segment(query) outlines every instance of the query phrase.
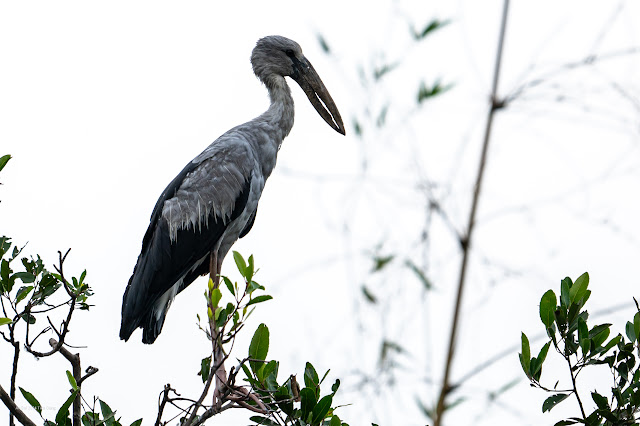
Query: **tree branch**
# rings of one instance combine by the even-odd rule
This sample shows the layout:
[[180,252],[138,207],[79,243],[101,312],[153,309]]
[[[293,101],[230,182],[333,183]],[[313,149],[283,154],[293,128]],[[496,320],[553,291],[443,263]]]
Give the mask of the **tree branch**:
[[573,372],[572,367],[569,356],[565,356],[565,358],[568,364],[571,377],[572,383],[573,388],[572,391],[575,395],[578,402],[579,406],[582,416],[583,419],[586,419],[586,416],[583,405],[580,398],[576,385],[576,380]]
[[[12,326],[15,324],[11,324],[10,333],[10,342],[14,349],[14,355],[12,367],[12,372],[10,386],[10,398],[15,401],[16,395],[16,384],[18,368],[18,364],[20,351],[20,343],[14,340],[14,329]],[[14,418],[12,414],[10,414],[10,426],[14,426]]]
[[468,221],[466,234],[461,240],[462,254],[457,293],[446,361],[444,375],[436,408],[434,420],[434,426],[440,426],[445,408],[445,400],[452,388],[450,384],[450,374],[455,352],[456,338],[466,279],[466,274],[477,209],[486,162],[489,144],[491,137],[491,130],[495,112],[505,106],[497,97],[497,92],[508,13],[509,0],[504,1],[501,27],[498,42],[490,101],[490,106],[485,131],[478,171]]
[[73,403],[73,426],[82,426],[81,419],[81,383],[83,379],[79,354],[73,354],[65,348],[59,342],[52,338],[49,341],[50,346],[53,348],[59,347],[58,350],[72,365],[72,373],[78,387],[78,391]]
[[[59,274],[65,290],[70,297],[69,304],[69,311],[66,320],[63,320],[60,333],[51,323],[52,328],[58,337],[59,339],[49,352],[39,352],[32,349],[31,346],[35,340],[30,343],[28,341],[28,324],[27,327],[27,337],[25,347],[27,351],[37,357],[47,357],[63,349],[64,341],[69,329],[69,325],[75,308],[76,300],[78,296],[71,290],[70,286],[63,273],[63,264],[70,251],[70,249],[63,255],[59,250],[59,266],[53,266]],[[48,342],[55,341],[56,340],[52,339]]]
[[161,420],[165,405],[168,400],[168,395],[171,390],[171,388],[170,384],[166,384],[162,393],[162,399],[159,405],[157,418],[156,419],[155,426],[161,426]]
[[14,400],[8,395],[0,384],[0,398],[10,412],[19,422],[25,426],[37,426],[34,422],[28,418],[26,414],[16,405]]

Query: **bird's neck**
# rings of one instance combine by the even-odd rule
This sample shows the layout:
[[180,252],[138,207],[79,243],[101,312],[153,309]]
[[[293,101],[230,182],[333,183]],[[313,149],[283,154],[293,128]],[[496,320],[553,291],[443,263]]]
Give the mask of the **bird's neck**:
[[289,86],[283,76],[275,76],[266,83],[269,92],[270,102],[270,106],[264,115],[268,122],[278,130],[280,134],[278,138],[280,144],[293,128],[294,118],[294,103]]
[[277,153],[283,140],[290,132],[293,126],[294,120],[294,103],[290,89],[283,76],[271,75],[273,77],[264,82],[268,90],[271,103],[267,111],[256,119],[260,121],[264,124],[269,137],[265,138],[260,141],[260,148],[263,166],[263,173],[265,177],[269,176],[275,166]]

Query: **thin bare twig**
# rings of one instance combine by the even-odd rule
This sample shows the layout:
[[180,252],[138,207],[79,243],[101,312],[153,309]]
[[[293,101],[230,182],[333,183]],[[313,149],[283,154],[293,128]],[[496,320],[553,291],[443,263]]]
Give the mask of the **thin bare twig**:
[[446,408],[445,400],[451,390],[450,381],[450,374],[455,352],[457,332],[466,276],[467,267],[477,210],[487,157],[492,125],[495,112],[505,106],[505,102],[498,99],[497,92],[508,13],[509,0],[504,0],[503,11],[494,71],[492,89],[490,97],[490,106],[485,131],[478,171],[474,189],[471,207],[465,236],[460,241],[462,252],[462,258],[457,293],[446,361],[444,375],[434,418],[434,426],[441,426],[444,412]]
[[[67,302],[69,305],[69,310],[66,318],[62,323],[60,332],[57,330],[49,320],[52,328],[58,337],[56,345],[48,352],[41,352],[33,350],[31,345],[35,342],[35,338],[32,342],[28,342],[28,335],[29,329],[27,320],[27,336],[25,345],[25,349],[30,353],[37,357],[47,357],[59,351],[63,348],[65,337],[69,330],[69,326],[75,307],[78,295],[72,291],[70,286],[63,273],[63,265],[65,260],[71,249],[68,249],[64,256],[59,250],[59,266],[53,266],[59,274],[64,288],[71,299]],[[26,315],[30,315],[28,311]],[[40,336],[40,333],[36,338]]]
[[166,384],[161,394],[162,396],[161,402],[159,403],[158,414],[156,419],[155,426],[161,426],[161,420],[164,409],[167,402],[169,398],[169,393],[172,389],[170,385],[171,384]]
[[569,356],[565,356],[565,358],[568,364],[573,388],[572,391],[575,395],[578,402],[579,406],[582,416],[583,419],[586,419],[586,416],[582,402],[578,393],[578,391],[576,385],[576,379],[574,374],[572,368],[571,362]]

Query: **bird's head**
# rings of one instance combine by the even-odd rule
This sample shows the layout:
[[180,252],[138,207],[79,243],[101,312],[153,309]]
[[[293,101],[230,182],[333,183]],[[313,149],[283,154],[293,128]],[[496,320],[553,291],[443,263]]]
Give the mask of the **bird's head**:
[[335,130],[344,135],[345,129],[338,109],[314,68],[304,55],[298,43],[285,37],[279,36],[268,36],[258,40],[251,57],[252,66],[255,74],[267,87],[271,87],[284,77],[290,77],[298,83],[305,93],[316,110],[327,123]]

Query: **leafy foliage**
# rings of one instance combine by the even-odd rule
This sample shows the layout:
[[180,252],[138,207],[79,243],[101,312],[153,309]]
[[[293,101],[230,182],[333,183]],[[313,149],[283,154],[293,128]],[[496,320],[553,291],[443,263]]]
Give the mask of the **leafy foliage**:
[[[249,346],[247,356],[239,365],[249,389],[241,392],[255,396],[246,402],[263,413],[249,418],[257,425],[294,425],[298,426],[345,425],[334,412],[335,408],[332,408],[333,398],[339,387],[340,381],[336,380],[331,388],[331,393],[322,396],[321,386],[329,371],[320,379],[312,363],[306,363],[304,374],[304,386],[301,390],[295,375],[288,375],[286,379],[279,381],[278,376],[280,363],[276,360],[268,360],[270,332],[266,324],[260,324],[255,331]],[[233,342],[235,335],[245,324],[255,305],[273,298],[269,295],[256,293],[265,290],[263,286],[254,281],[256,271],[253,255],[245,260],[241,254],[234,251],[233,256],[237,268],[245,283],[232,282],[228,277],[221,277],[229,294],[223,294],[220,287],[216,288],[211,279],[209,283],[209,290],[205,293],[209,311],[214,311],[213,318],[218,329],[217,334],[222,342]],[[202,359],[200,373],[205,383],[213,372],[212,357],[208,356]],[[220,303],[225,297],[231,297],[231,301],[222,309]],[[211,331],[203,329],[211,340]]]
[[[572,395],[577,399],[581,412],[581,417],[571,417],[555,424],[559,426],[579,423],[591,426],[600,425],[636,425],[635,417],[640,411],[640,369],[635,358],[640,355],[640,307],[632,320],[626,323],[626,338],[620,334],[609,339],[611,324],[607,323],[588,326],[589,312],[584,308],[591,295],[589,284],[589,275],[585,273],[573,281],[567,277],[561,281],[559,297],[550,289],[542,297],[540,303],[540,318],[545,328],[549,341],[544,344],[536,357],[532,357],[528,338],[523,332],[520,356],[521,367],[533,386],[553,394],[543,402],[542,411],[547,412]],[[587,415],[576,384],[578,376],[585,367],[607,366],[611,373],[614,385],[610,390],[610,397],[604,396],[602,391],[592,391],[591,396],[596,408]],[[571,386],[567,389],[557,390],[557,384],[551,390],[541,384],[542,367],[547,357],[548,348],[552,347],[567,363],[571,379]]]

